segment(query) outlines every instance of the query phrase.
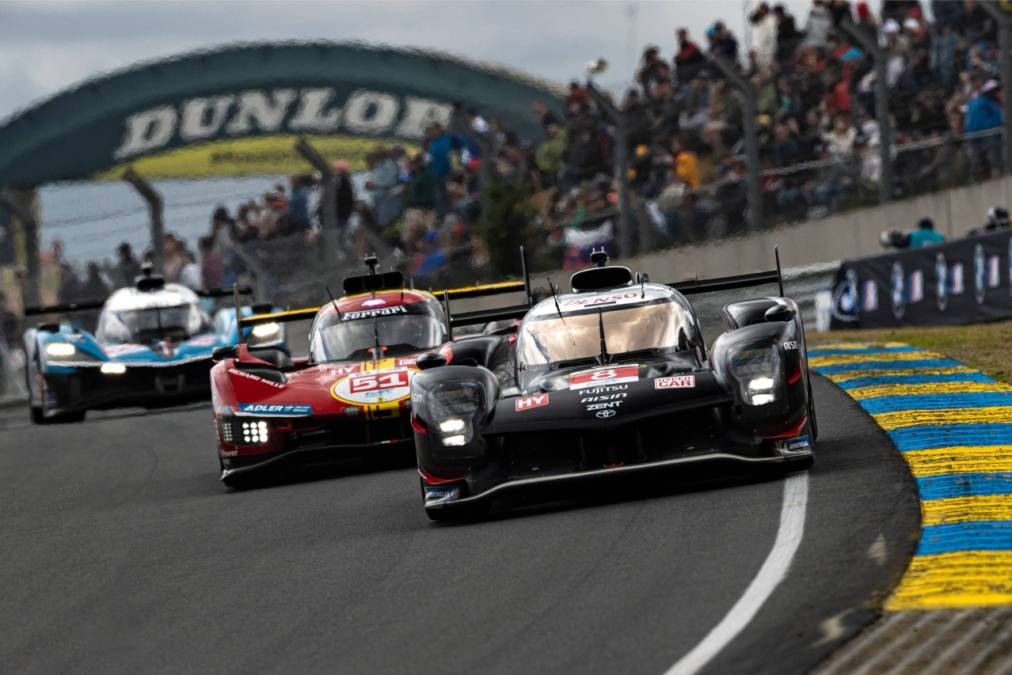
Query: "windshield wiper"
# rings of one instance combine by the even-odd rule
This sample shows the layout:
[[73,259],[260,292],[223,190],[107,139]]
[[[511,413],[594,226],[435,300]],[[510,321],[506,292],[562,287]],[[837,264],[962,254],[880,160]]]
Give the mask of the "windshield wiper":
[[608,353],[603,320],[603,310],[599,310],[599,323],[600,346],[599,365],[604,365],[610,362],[611,357]]
[[373,352],[373,361],[375,362],[379,360],[382,347],[378,332],[378,316],[374,315],[373,320],[374,345]]

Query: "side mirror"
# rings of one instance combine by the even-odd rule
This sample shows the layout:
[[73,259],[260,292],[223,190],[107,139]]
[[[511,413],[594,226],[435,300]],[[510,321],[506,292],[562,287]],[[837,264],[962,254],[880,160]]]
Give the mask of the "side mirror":
[[787,306],[778,303],[778,304],[768,309],[764,314],[765,321],[770,322],[788,322],[794,319],[795,315],[794,310]]
[[447,364],[447,358],[438,352],[429,352],[424,354],[423,354],[416,359],[416,365],[421,371],[444,366]]
[[212,360],[215,362],[219,362],[229,358],[236,358],[238,355],[238,347],[234,345],[229,345],[215,348],[212,353]]

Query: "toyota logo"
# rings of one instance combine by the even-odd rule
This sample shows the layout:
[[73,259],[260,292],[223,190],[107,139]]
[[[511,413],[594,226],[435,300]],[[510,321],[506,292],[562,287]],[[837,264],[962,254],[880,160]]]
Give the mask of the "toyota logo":
[[596,413],[596,417],[603,419],[611,418],[616,414],[615,410],[611,409],[604,409],[606,410],[601,410]]

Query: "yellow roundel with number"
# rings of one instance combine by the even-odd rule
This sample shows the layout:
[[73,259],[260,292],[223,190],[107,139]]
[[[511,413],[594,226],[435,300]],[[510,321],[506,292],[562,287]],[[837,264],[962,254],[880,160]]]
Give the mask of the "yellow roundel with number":
[[408,398],[410,394],[410,381],[418,369],[408,368],[401,368],[392,370],[361,372],[348,375],[340,379],[331,387],[330,392],[335,399],[348,404],[357,405],[371,405],[398,402]]

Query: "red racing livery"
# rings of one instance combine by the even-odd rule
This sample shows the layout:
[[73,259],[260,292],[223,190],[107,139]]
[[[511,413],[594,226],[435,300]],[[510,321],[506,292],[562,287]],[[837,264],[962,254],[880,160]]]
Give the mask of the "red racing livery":
[[[410,381],[419,370],[415,359],[429,352],[429,357],[495,367],[495,362],[509,360],[512,341],[502,334],[469,337],[452,343],[444,305],[430,292],[401,288],[403,281],[398,272],[346,279],[345,290],[375,289],[346,295],[318,308],[293,310],[243,319],[243,325],[312,319],[308,357],[293,359],[281,350],[256,350],[244,344],[223,350],[211,372],[212,398],[222,480],[229,486],[240,486],[250,474],[295,455],[322,460],[361,457],[377,452],[413,451],[413,435],[410,416]],[[446,292],[463,296],[490,293],[485,286]],[[495,284],[491,292],[513,292],[526,288],[519,284]]]

